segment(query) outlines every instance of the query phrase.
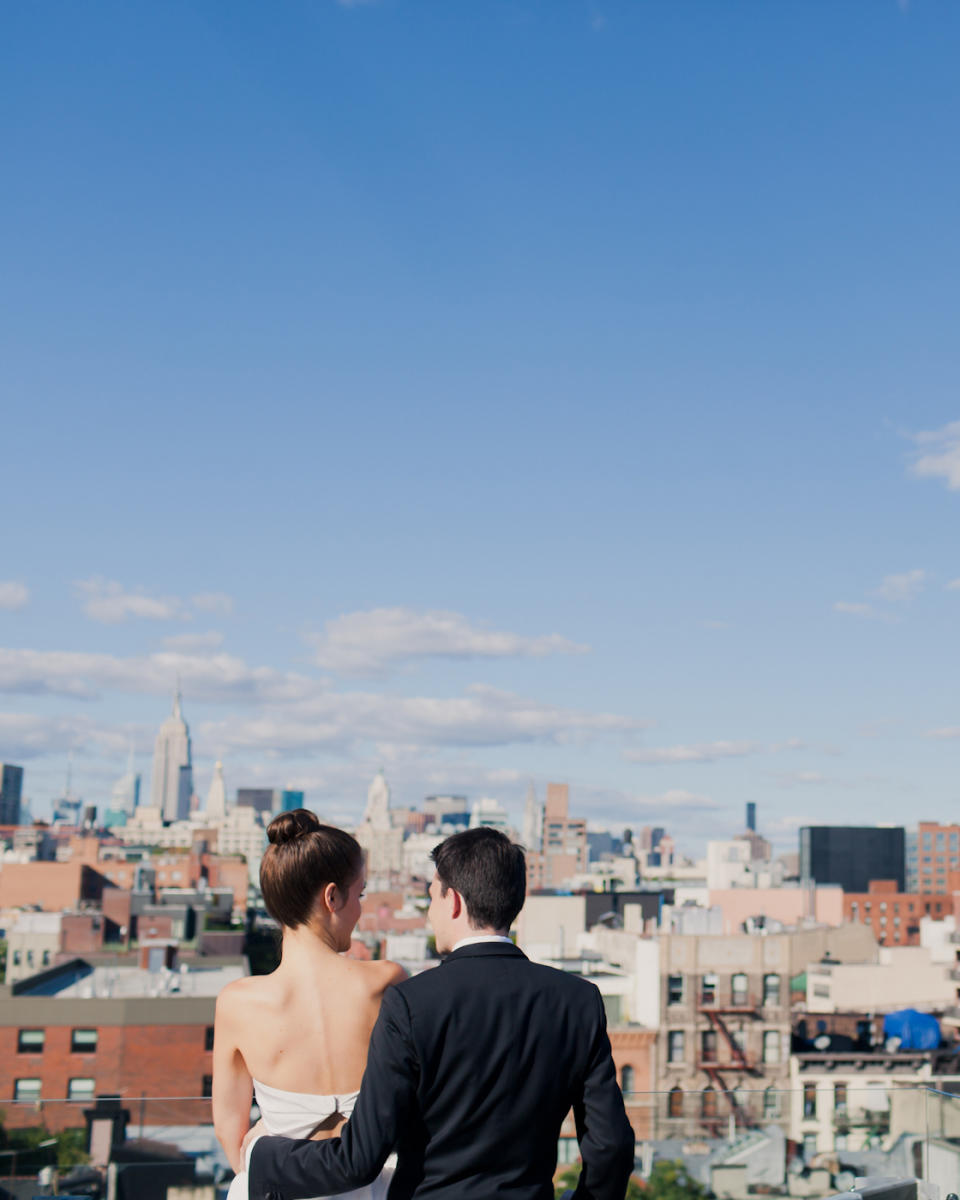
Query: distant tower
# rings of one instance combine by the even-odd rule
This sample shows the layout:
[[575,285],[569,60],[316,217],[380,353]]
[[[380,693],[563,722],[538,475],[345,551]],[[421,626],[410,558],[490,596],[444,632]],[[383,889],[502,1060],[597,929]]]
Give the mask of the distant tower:
[[746,802],[746,827],[749,832],[756,832],[756,802]]
[[156,739],[154,752],[151,797],[151,805],[160,809],[162,819],[167,822],[186,819],[189,814],[191,797],[193,790],[191,745],[188,727],[181,714],[181,695],[179,689],[175,693],[172,714],[162,725]]
[[401,871],[403,866],[403,829],[392,827],[390,808],[390,792],[382,768],[373,779],[368,791],[367,804],[362,822],[356,831],[357,840],[367,854],[367,880],[376,879],[379,885],[388,886],[391,875]]
[[386,829],[391,827],[390,812],[390,795],[389,788],[382,767],[371,783],[368,792],[367,804],[363,819],[363,823],[374,829]]
[[531,780],[528,789],[526,799],[523,824],[522,841],[525,851],[532,853],[539,852],[541,848],[542,834],[543,810],[538,803],[534,784]]
[[134,754],[132,744],[129,753],[126,773],[117,780],[112,788],[110,808],[112,812],[123,813],[128,816],[132,814],[139,803],[141,780],[141,775],[134,770]]
[[12,764],[0,763],[0,824],[11,825],[20,825],[21,815],[23,768]]
[[221,821],[226,815],[226,795],[222,762],[216,761],[214,773],[206,799],[206,815],[209,820]]

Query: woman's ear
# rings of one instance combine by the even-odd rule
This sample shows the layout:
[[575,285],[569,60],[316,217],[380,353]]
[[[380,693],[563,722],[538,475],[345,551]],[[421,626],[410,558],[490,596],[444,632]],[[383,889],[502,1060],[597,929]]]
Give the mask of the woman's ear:
[[321,893],[323,905],[326,910],[331,913],[335,913],[342,906],[341,899],[336,884],[331,882],[326,885]]

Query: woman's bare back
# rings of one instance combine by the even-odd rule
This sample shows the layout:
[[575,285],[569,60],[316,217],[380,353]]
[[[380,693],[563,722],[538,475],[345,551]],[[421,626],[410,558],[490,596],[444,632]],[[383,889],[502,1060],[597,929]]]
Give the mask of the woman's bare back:
[[235,1045],[251,1077],[272,1087],[293,1092],[327,1095],[342,1094],[358,1090],[366,1063],[369,1041],[385,988],[405,977],[403,969],[391,962],[362,962],[327,953],[310,962],[287,966],[283,963],[272,975],[243,978],[224,990],[219,1016],[230,1027]]

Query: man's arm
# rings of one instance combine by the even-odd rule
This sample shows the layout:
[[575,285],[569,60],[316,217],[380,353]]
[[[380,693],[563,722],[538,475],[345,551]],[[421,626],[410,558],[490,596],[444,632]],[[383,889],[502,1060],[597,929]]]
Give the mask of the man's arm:
[[340,1138],[318,1141],[263,1137],[255,1142],[250,1156],[248,1181],[250,1200],[263,1200],[268,1194],[276,1200],[294,1200],[356,1189],[373,1181],[397,1142],[406,1117],[414,1107],[419,1077],[419,1063],[413,1045],[408,1008],[397,988],[387,988],[372,1035],[360,1095]]
[[574,1194],[574,1200],[623,1200],[629,1178],[634,1166],[634,1134],[626,1115],[621,1091],[618,1085],[607,1034],[605,1013],[600,992],[596,989],[597,1025],[581,1093],[573,1105],[583,1168]]

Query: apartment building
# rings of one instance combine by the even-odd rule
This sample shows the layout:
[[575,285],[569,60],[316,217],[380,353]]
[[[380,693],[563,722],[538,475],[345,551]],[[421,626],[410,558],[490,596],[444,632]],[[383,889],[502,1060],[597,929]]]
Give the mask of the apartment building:
[[82,1111],[98,1095],[123,1095],[132,1104],[141,1096],[158,1112],[161,1097],[165,1124],[197,1124],[202,1111],[209,1120],[208,1099],[211,1093],[213,1029],[217,993],[228,983],[247,972],[242,966],[170,972],[172,947],[158,946],[159,954],[144,956],[154,969],[133,967],[101,968],[77,959],[17,984],[0,986],[0,1101],[7,1127],[35,1126],[41,1121],[52,1131],[84,1124]]
[[849,922],[860,922],[870,927],[879,944],[886,946],[915,946],[920,944],[920,921],[925,915],[937,921],[954,912],[952,899],[938,892],[899,892],[894,880],[872,880],[866,893],[843,892],[843,918]]
[[640,997],[639,1018],[658,1028],[657,1091],[666,1094],[658,1127],[667,1135],[674,1124],[678,1136],[690,1136],[692,1118],[703,1132],[720,1132],[732,1119],[743,1128],[776,1121],[785,1126],[790,1114],[783,1110],[782,1093],[789,1086],[791,1031],[791,992],[809,964],[829,953],[836,959],[875,962],[878,951],[871,932],[862,925],[836,928],[816,927],[760,936],[746,934],[732,935],[665,934],[656,939],[646,939],[647,970],[638,971],[638,987],[647,981],[648,997]]
[[934,822],[919,822],[915,837],[911,834],[907,844],[907,874],[916,892],[942,895],[960,889],[960,824],[947,825]]

